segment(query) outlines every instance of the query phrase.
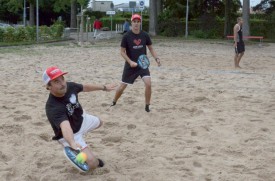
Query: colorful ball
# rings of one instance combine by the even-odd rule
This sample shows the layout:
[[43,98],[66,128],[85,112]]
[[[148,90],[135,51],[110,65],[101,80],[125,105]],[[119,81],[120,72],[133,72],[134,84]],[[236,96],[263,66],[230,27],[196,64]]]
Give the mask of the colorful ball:
[[76,161],[83,164],[87,159],[87,154],[83,152],[80,152],[76,157]]

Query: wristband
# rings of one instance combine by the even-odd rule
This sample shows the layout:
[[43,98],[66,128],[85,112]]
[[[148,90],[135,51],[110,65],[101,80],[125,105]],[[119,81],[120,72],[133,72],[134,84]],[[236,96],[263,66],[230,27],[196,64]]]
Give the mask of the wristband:
[[107,89],[105,85],[103,85],[103,91],[106,91]]

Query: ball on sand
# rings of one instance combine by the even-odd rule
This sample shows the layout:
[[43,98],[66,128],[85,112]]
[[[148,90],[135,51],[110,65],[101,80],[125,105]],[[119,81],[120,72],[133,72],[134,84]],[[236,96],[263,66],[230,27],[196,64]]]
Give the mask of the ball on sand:
[[83,164],[87,159],[87,154],[83,152],[80,152],[76,157],[76,161]]

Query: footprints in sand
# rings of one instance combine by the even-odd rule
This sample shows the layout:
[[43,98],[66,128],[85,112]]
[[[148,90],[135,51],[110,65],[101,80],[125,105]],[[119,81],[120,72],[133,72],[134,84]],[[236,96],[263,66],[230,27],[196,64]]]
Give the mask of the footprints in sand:
[[32,117],[27,115],[20,115],[22,116],[14,117],[14,121],[17,122],[24,122],[32,119]]
[[193,131],[191,132],[191,136],[197,136],[197,132]]
[[40,135],[39,133],[39,138],[43,140],[43,141],[50,142],[52,140],[50,136],[46,133],[41,133]]
[[197,161],[194,161],[193,164],[194,167],[202,167],[202,164]]
[[12,157],[3,153],[4,152],[0,151],[0,162],[3,162],[1,163],[6,162],[7,162],[13,159],[12,158]]
[[10,134],[14,134],[18,136],[22,135],[22,134],[24,130],[22,125],[19,125],[15,124],[11,125],[3,124],[5,125],[0,125],[0,132],[8,135]]
[[103,138],[101,142],[104,144],[112,142],[110,143],[118,143],[122,141],[122,137],[120,136],[114,136],[110,137],[107,137]]
[[194,100],[195,102],[199,102],[208,101],[206,102],[211,101],[206,97],[202,96],[200,97],[195,97]]
[[136,125],[132,124],[128,124],[130,125],[127,125],[127,129],[130,130],[132,130],[136,128]]
[[[123,142],[124,141],[122,136],[116,136],[112,134],[113,135],[108,135],[104,137],[101,139],[101,143],[107,146],[114,146],[114,144],[118,144]],[[105,128],[106,126],[106,129],[116,129],[116,127],[121,127],[121,125],[119,123],[115,122],[106,122],[104,125]],[[134,124],[129,124],[125,127],[127,127],[127,130],[132,130],[136,129],[136,125]],[[102,134],[106,134],[106,131],[103,132],[105,133],[98,131]]]

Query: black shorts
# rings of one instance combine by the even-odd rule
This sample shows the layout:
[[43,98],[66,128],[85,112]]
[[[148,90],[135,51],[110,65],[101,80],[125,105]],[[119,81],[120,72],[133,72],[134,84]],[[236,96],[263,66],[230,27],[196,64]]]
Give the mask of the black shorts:
[[237,47],[235,47],[235,53],[238,54],[245,52],[245,47],[244,42],[237,42]]
[[125,65],[122,77],[122,82],[129,84],[133,84],[136,78],[139,76],[142,78],[146,76],[149,76],[150,78],[150,72],[148,68],[146,69],[142,69],[138,67],[132,68],[126,67]]

